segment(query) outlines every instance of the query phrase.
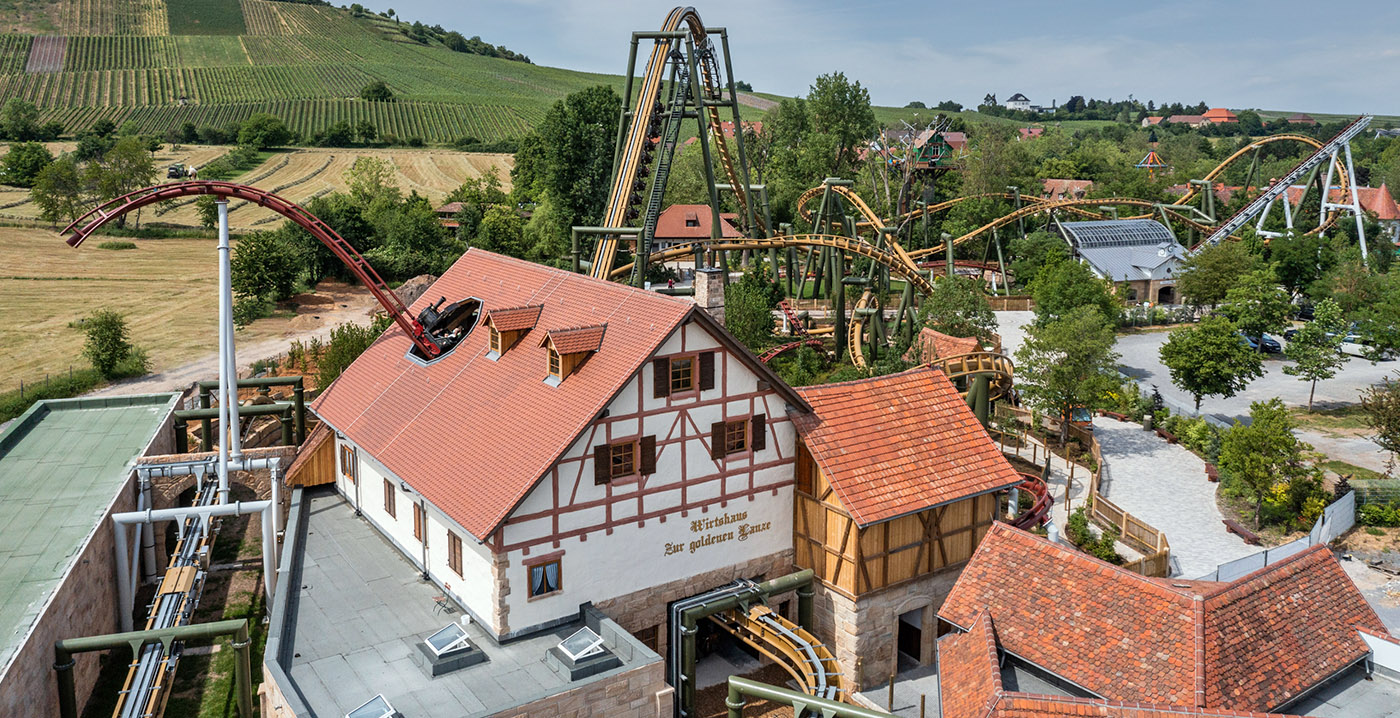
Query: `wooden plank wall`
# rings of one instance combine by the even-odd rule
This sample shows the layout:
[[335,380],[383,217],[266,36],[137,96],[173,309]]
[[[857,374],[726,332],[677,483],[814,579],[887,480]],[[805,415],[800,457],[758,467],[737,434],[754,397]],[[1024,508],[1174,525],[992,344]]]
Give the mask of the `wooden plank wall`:
[[298,456],[298,465],[292,467],[287,478],[288,485],[314,486],[334,483],[336,479],[336,442],[327,431],[320,440],[302,450],[310,453],[303,458]]

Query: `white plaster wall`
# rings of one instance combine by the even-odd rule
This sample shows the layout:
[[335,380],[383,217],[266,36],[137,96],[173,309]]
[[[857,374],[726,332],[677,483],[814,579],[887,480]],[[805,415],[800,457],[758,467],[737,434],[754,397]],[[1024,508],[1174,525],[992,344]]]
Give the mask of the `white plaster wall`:
[[[507,574],[513,587],[507,599],[512,633],[573,615],[581,603],[609,599],[789,549],[792,544],[792,467],[795,433],[781,397],[771,391],[758,396],[697,406],[701,402],[758,392],[758,377],[739,357],[724,353],[716,365],[715,388],[689,397],[654,398],[652,365],[647,361],[607,408],[609,417],[593,425],[565,452],[563,461],[532,490],[502,531],[505,547],[552,536],[555,518],[547,515],[519,520],[551,509],[559,493],[558,540],[509,550]],[[656,472],[640,480],[620,480],[604,486],[594,485],[593,446],[651,434],[658,440]],[[765,413],[768,433],[765,450],[726,458],[717,465],[706,449],[711,423]],[[561,592],[534,599],[528,597],[528,559],[561,551]],[[685,352],[724,351],[719,342],[698,324],[688,324],[666,340],[656,354],[660,356]],[[754,471],[751,485],[769,490],[682,511],[683,502],[690,505],[750,489],[750,466],[776,464]],[[646,513],[665,511],[666,515],[595,529],[579,536],[567,534],[636,516],[639,510]],[[708,528],[692,522],[728,517],[734,522]],[[726,540],[708,545],[695,544],[707,535],[726,536]],[[612,496],[611,510],[586,504],[604,502]],[[766,528],[741,538],[741,526],[746,533],[756,527]],[[639,399],[642,412],[659,412],[638,419]]]
[[[427,525],[428,537],[427,560],[430,578],[470,612],[476,620],[490,627],[497,622],[491,552],[433,505],[427,502]],[[340,445],[350,443],[345,439],[337,437],[337,488],[350,504],[360,510],[362,517],[373,525],[416,567],[422,569],[424,550],[422,544],[413,534],[413,506],[423,499],[416,491],[402,491],[400,480],[361,450],[356,451],[359,482],[359,504],[356,503],[355,484],[345,479],[341,459]],[[462,539],[462,576],[449,567],[447,533],[450,529]],[[383,482],[386,476],[394,487],[396,498],[396,517],[390,517],[385,510]]]

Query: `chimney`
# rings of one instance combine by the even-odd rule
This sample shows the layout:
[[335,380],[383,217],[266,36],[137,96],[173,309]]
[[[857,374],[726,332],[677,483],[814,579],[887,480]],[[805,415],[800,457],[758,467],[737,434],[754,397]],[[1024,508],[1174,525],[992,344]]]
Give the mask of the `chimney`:
[[725,318],[725,270],[713,267],[697,268],[694,279],[694,302],[722,324]]

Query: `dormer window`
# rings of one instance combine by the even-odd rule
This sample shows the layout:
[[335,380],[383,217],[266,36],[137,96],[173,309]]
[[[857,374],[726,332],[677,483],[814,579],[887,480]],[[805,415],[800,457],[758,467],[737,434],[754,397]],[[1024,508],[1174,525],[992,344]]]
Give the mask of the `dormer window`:
[[591,354],[600,348],[606,325],[592,326],[549,331],[539,344],[547,349],[548,364],[545,382],[556,387],[583,365]]
[[486,322],[489,329],[489,351],[486,358],[493,360],[498,359],[518,343],[518,341],[537,324],[542,308],[541,304],[528,306],[493,310],[488,315]]

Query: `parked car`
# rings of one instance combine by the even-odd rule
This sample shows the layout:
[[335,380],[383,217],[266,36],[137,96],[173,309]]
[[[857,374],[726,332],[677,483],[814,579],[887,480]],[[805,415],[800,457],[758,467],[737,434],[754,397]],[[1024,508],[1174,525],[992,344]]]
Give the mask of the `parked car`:
[[[1282,350],[1281,344],[1275,339],[1263,334],[1262,339],[1263,351],[1269,353],[1280,353]],[[1258,351],[1260,347],[1260,340],[1248,336],[1241,332],[1239,335],[1241,342],[1247,345],[1251,349]]]
[[186,165],[177,163],[169,166],[167,170],[167,179],[183,179],[188,176],[188,166]]
[[1376,352],[1373,338],[1353,332],[1347,334],[1338,348],[1341,353],[1373,360],[1387,360],[1395,358],[1395,352],[1391,351]]

